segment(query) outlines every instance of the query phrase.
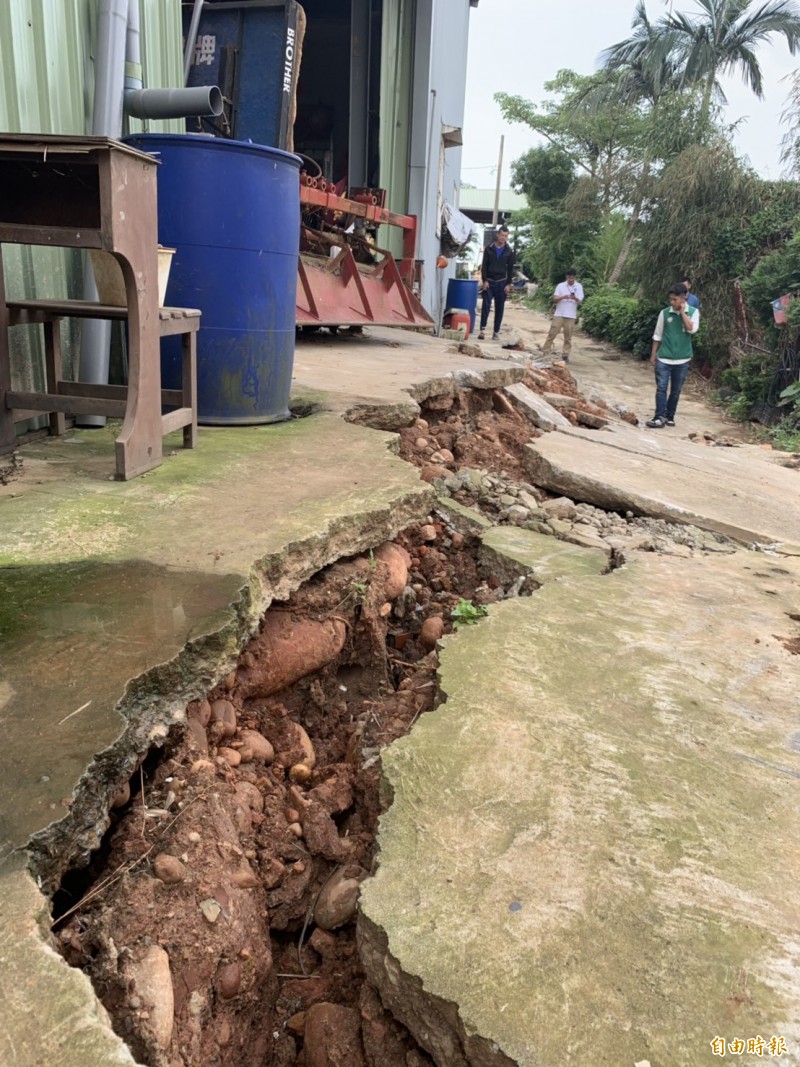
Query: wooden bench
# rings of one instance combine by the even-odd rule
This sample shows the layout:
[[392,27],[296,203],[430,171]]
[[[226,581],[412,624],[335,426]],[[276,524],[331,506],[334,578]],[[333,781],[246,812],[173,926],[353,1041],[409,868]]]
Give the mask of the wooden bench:
[[[101,385],[63,380],[60,340],[60,320],[66,317],[75,317],[114,320],[127,320],[127,308],[75,300],[23,300],[6,302],[9,326],[39,324],[44,325],[46,389],[45,393],[8,390],[5,397],[6,408],[12,410],[15,423],[45,413],[50,415],[50,433],[61,435],[65,428],[65,412],[124,418],[128,407],[128,387],[123,385]],[[175,409],[161,416],[161,436],[183,427],[183,447],[194,448],[197,440],[196,334],[199,328],[201,312],[195,309],[161,308],[159,312],[159,337],[182,335],[182,388],[173,390],[161,389],[161,404]],[[117,476],[126,476],[118,467]]]

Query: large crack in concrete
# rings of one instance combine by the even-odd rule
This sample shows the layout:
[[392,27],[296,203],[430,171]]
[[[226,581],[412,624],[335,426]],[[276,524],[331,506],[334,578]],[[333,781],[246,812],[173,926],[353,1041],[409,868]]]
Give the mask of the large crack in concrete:
[[259,619],[274,599],[281,600],[330,563],[395,537],[397,532],[426,514],[434,500],[432,489],[403,494],[389,507],[331,521],[325,530],[255,562],[248,581],[230,607],[228,620],[215,631],[190,641],[172,660],[154,667],[130,681],[116,709],[126,723],[120,737],[92,760],[75,788],[69,816],[34,835],[29,846],[37,879],[45,892],[53,893],[66,869],[86,863],[108,827],[110,802],[121,782],[127,781],[148,750],[162,746],[173,726],[185,722],[185,707],[233,669],[242,649],[257,628]]

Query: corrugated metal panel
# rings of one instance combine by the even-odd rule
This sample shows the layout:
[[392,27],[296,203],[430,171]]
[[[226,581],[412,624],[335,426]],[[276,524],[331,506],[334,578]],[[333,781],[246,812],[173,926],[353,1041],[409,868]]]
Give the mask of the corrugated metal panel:
[[[142,60],[144,71],[144,84],[146,88],[168,88],[183,86],[183,44],[180,0],[140,0],[141,7]],[[129,132],[186,132],[185,120],[147,121],[129,119]]]
[[[93,57],[97,17],[97,0],[0,0],[0,131],[84,134],[89,127],[94,86]],[[7,245],[2,248],[6,287],[9,299],[82,296],[82,262],[80,254],[72,250]],[[181,0],[141,0],[144,83],[147,87],[182,86]],[[39,388],[43,385],[40,327],[16,327],[11,331],[13,380],[18,388]],[[67,370],[74,364],[79,343],[80,321],[70,319],[63,324],[64,359]],[[181,132],[186,128],[183,120],[148,123],[152,131]],[[131,131],[143,129],[143,123],[131,121]]]

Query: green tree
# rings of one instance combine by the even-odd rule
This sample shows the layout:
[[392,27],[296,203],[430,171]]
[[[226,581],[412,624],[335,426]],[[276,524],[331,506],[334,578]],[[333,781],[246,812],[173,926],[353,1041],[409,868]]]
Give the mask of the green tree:
[[559,148],[553,145],[534,147],[512,163],[511,170],[511,187],[524,194],[530,203],[549,202],[556,200],[563,200],[575,178],[575,168],[570,158]]
[[577,175],[591,179],[597,190],[601,210],[609,212],[624,201],[633,156],[635,160],[642,132],[642,118],[637,109],[607,95],[602,107],[597,107],[598,91],[606,88],[616,75],[603,71],[586,77],[569,70],[561,70],[553,80],[545,84],[545,89],[550,95],[541,103],[535,103],[518,96],[500,93],[494,96],[506,121],[526,125],[570,160]]
[[[608,277],[609,284],[614,284],[619,280],[633,246],[642,212],[648,197],[652,195],[654,164],[672,157],[686,145],[676,143],[676,134],[682,140],[690,127],[683,121],[690,116],[679,114],[676,121],[675,111],[685,111],[688,103],[681,95],[682,76],[675,57],[676,44],[675,35],[650,21],[644,0],[638,0],[634,13],[631,37],[605,50],[599,58],[605,70],[616,75],[609,82],[605,94],[627,106],[638,108],[648,114],[649,121],[643,138],[642,154],[633,192],[627,229],[616,261]],[[605,102],[601,91],[599,105],[603,106]]]
[[[658,20],[652,28],[655,40],[648,59],[643,47],[640,54],[651,71],[666,59],[673,60],[681,71],[684,84],[699,88],[701,96],[701,128],[705,127],[710,118],[712,101],[715,95],[724,103],[726,99],[718,81],[721,75],[739,72],[758,98],[763,98],[763,77],[756,51],[760,45],[775,37],[783,37],[793,56],[800,47],[800,10],[793,0],[695,0],[700,10],[694,18],[682,12],[671,13]],[[642,45],[641,36],[637,41],[624,42],[608,51],[621,55]]]

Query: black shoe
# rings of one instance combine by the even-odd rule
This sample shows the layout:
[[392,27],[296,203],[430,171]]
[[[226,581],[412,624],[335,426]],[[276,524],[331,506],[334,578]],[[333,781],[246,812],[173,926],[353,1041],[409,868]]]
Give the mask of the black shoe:
[[674,427],[675,426],[675,422],[674,418],[667,417],[665,421],[666,426],[670,427]]
[[479,340],[484,340],[485,338],[485,334],[483,330],[484,329],[481,329],[477,336],[478,341]]
[[665,419],[659,416],[656,416],[650,420],[646,421],[646,426],[650,428],[664,428],[666,424]]

